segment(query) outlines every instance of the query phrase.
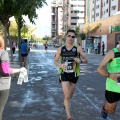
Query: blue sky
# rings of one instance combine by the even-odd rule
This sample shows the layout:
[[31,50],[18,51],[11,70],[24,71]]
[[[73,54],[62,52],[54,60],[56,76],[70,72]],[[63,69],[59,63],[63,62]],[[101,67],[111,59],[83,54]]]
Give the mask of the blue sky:
[[51,1],[50,0],[46,0],[48,4],[49,5],[44,5],[44,7],[38,10],[37,11],[38,17],[35,21],[36,25],[32,25],[26,17],[25,18],[26,23],[32,27],[34,28],[37,27],[34,33],[35,35],[36,33],[36,36],[41,38],[47,35],[48,36],[52,35],[51,34],[50,29],[51,31]]

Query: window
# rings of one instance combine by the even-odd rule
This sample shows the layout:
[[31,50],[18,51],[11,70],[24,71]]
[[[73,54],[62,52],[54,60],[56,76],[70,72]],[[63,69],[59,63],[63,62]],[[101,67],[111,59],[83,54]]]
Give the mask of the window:
[[77,5],[71,5],[71,7],[77,7]]
[[71,23],[71,25],[76,25],[78,23]]
[[116,8],[116,6],[112,6],[112,10],[115,10]]
[[99,13],[96,13],[96,17],[99,16]]
[[108,12],[108,9],[106,9],[106,12]]
[[79,19],[79,17],[71,17],[71,19]]
[[84,13],[84,11],[71,11],[71,13]]
[[99,4],[98,6],[97,4],[96,9],[99,8]]

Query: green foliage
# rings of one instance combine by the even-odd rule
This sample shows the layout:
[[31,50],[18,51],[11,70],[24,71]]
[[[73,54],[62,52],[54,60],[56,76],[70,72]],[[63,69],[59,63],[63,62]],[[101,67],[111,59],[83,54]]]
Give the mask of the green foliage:
[[76,26],[75,29],[75,33],[77,38],[81,37],[80,36],[80,26]]
[[34,23],[34,19],[38,17],[37,16],[36,9],[38,9],[42,7],[43,7],[44,4],[48,4],[46,2],[46,0],[0,0],[0,20],[5,27],[6,22],[7,24],[8,22],[10,17],[15,16],[15,17],[18,23],[18,21],[21,21],[21,25],[23,23],[22,16],[23,15],[29,16],[28,17],[30,20],[30,22]]
[[15,21],[10,21],[10,26],[9,31],[12,36],[18,36],[18,32],[17,25]]
[[4,32],[4,27],[0,21],[0,34],[3,34]]
[[[10,21],[10,28],[9,29],[10,35],[15,36],[17,37],[18,35],[18,29],[17,25],[15,21]],[[21,36],[24,38],[30,38],[29,29],[30,29],[29,26],[25,25],[21,28]]]
[[85,40],[86,36],[86,34],[82,32],[81,34],[80,32],[80,36],[81,40]]
[[41,39],[46,40],[48,40],[53,39],[51,37],[47,36],[46,36]]

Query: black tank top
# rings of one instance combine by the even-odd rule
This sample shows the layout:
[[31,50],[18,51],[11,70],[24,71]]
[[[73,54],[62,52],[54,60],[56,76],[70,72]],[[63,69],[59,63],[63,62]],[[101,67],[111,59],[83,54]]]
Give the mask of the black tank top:
[[70,50],[68,50],[67,51],[66,46],[63,46],[61,50],[62,63],[63,62],[68,61],[69,62],[73,62],[75,57],[77,57],[78,53],[77,52],[77,47],[76,46],[72,46],[74,47]]

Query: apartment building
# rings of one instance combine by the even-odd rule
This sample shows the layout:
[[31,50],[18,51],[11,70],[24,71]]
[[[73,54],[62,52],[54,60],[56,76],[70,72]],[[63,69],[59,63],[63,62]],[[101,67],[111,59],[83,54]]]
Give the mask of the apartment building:
[[58,17],[57,15],[58,19],[58,25],[57,23],[58,27],[58,35],[62,35],[63,29],[62,31],[63,22],[62,18],[63,16],[62,3],[61,1],[57,1],[56,5],[58,13]]
[[65,33],[68,29],[72,28],[73,29],[77,26],[84,23],[85,21],[85,0],[62,0],[63,10],[63,30]]
[[91,0],[86,0],[85,7],[85,22],[86,22],[90,23],[91,21]]
[[62,10],[63,12],[62,7],[62,3],[61,2],[57,0],[53,0],[51,3],[51,37],[53,38],[59,35],[62,35],[62,22],[63,24],[62,19],[63,14]]
[[57,15],[58,11],[57,13],[56,2],[56,0],[53,0],[51,3],[51,36],[52,38],[56,36],[57,35],[58,27],[57,28],[58,17],[57,19],[58,13]]
[[102,43],[103,40],[105,44],[105,50],[107,51],[111,49],[116,46],[117,41],[120,39],[120,20],[119,22],[120,16],[120,0],[92,0],[90,1],[91,7],[90,9],[91,13],[91,21],[90,19],[91,23],[89,24],[97,23],[95,22],[100,22],[101,24],[100,28],[95,32],[97,33],[94,33],[92,44],[93,48],[95,43]]
[[116,14],[116,12],[118,12],[120,8],[119,7],[120,1],[118,0],[93,0],[91,1],[92,11],[92,21],[94,21],[106,18],[110,17]]

